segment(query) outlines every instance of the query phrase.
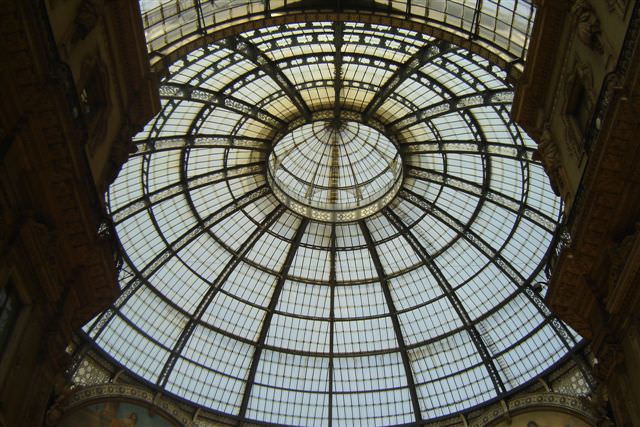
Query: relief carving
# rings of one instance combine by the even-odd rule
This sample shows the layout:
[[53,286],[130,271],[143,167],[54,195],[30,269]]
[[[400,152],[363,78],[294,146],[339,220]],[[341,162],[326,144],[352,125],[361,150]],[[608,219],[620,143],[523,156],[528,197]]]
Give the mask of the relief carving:
[[569,153],[576,161],[580,161],[585,148],[583,139],[587,131],[589,124],[585,117],[593,114],[594,94],[593,72],[590,67],[586,65],[576,58],[575,61],[567,73],[564,78],[565,82],[561,97],[561,116],[566,132],[565,136],[567,143],[566,147]]
[[608,307],[612,313],[616,313],[621,308],[619,304],[624,304],[628,302],[623,297],[615,295],[618,287],[625,285],[622,283],[618,283],[621,275],[628,261],[632,249],[637,239],[640,234],[638,224],[635,231],[627,235],[616,245],[609,251],[609,263],[610,265],[607,282],[607,291],[609,296],[607,303]]
[[575,22],[575,33],[580,41],[592,50],[600,54],[604,53],[601,30],[600,25],[600,21],[592,6],[585,0],[576,0],[576,1],[571,9],[571,13]]
[[601,383],[589,394],[589,402],[593,410],[598,415],[598,427],[613,427],[614,425],[608,417],[610,404],[609,399],[609,393],[606,384]]
[[131,142],[131,136],[132,132],[128,126],[124,126],[118,137],[113,143],[103,175],[103,188],[106,192],[107,188],[117,177],[124,164],[128,159],[131,154],[136,152],[137,148],[135,144]]
[[76,26],[73,38],[74,41],[85,39],[88,35],[96,26],[103,14],[104,10],[104,0],[84,0],[80,6],[75,21]]
[[628,0],[606,0],[607,8],[610,13],[615,12],[613,11],[620,13],[618,14],[624,15],[624,12],[628,5]]
[[80,77],[78,83],[80,89],[79,98],[83,116],[87,124],[89,132],[89,151],[91,154],[95,153],[96,147],[104,141],[107,133],[107,120],[112,108],[111,92],[109,86],[110,82],[107,64],[97,55],[95,56],[86,58],[83,62]]
[[13,211],[3,206],[0,210],[0,254],[3,258],[15,240],[18,232],[18,215]]
[[563,178],[563,171],[560,154],[557,144],[553,140],[548,123],[544,128],[536,151],[533,156],[533,159],[541,162],[549,177],[551,186],[555,194],[559,196],[565,196],[566,184]]
[[603,380],[607,380],[613,374],[615,370],[624,360],[623,350],[617,338],[613,336],[612,331],[605,327],[601,331],[593,340],[598,343],[596,351],[597,362],[594,369],[596,376]]
[[65,385],[60,392],[56,394],[53,403],[51,403],[45,414],[45,427],[52,427],[57,425],[63,416],[63,412],[62,405],[67,398],[74,392],[73,386]]

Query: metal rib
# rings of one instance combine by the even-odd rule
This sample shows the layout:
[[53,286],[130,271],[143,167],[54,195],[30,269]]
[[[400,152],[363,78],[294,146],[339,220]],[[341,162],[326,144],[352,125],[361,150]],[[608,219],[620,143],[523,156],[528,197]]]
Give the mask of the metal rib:
[[148,208],[179,195],[184,194],[184,191],[192,191],[201,187],[248,176],[260,174],[264,172],[264,162],[255,162],[247,164],[240,165],[212,171],[187,178],[185,182],[181,181],[177,182],[148,193],[127,203],[120,207],[112,213],[112,219],[115,225],[120,223]]
[[390,315],[402,359],[412,404],[416,421],[418,423],[422,422],[422,412],[419,403],[413,374],[408,353],[402,332],[395,305],[391,293],[388,281],[374,243],[365,221],[360,221],[359,224],[364,237],[378,276]]
[[[430,170],[415,167],[411,167],[405,170],[406,175],[423,181],[446,186],[473,196],[482,197],[491,202],[513,213],[517,214],[523,210],[523,202],[512,197],[496,191],[489,188],[485,190],[483,185],[438,171]],[[540,227],[551,233],[557,228],[557,221],[552,218],[546,213],[525,204],[523,215],[531,221]]]
[[287,209],[280,205],[268,214],[262,222],[246,240],[238,253],[234,254],[232,258],[220,272],[215,281],[211,283],[209,289],[202,298],[198,306],[177,340],[157,380],[157,385],[164,388],[176,363],[193,332],[207,309],[220,289],[237,266],[260,238],[266,231],[282,214]]
[[165,83],[160,86],[160,96],[165,99],[172,99],[185,100],[202,103],[226,109],[254,119],[277,129],[285,128],[287,123],[280,118],[264,110],[259,108],[254,104],[249,103],[229,95],[186,84],[169,83]]
[[502,395],[506,392],[506,388],[497,368],[489,351],[481,336],[459,298],[426,249],[404,223],[396,213],[386,207],[382,212],[389,221],[403,236],[434,277],[442,291],[447,298],[465,327],[475,346],[487,370],[498,395]]
[[329,359],[328,388],[329,388],[328,405],[328,427],[332,427],[333,423],[333,399],[334,387],[333,383],[334,363],[334,342],[335,320],[335,287],[337,279],[336,266],[337,251],[336,244],[336,224],[332,222],[331,226],[330,249],[330,272],[329,276],[330,294],[330,302],[329,319],[330,323],[329,350],[330,354]]
[[344,22],[336,22],[333,24],[334,36],[334,46],[335,50],[334,61],[334,65],[335,69],[334,74],[334,119],[336,122],[336,128],[338,127],[340,120],[342,103],[341,96],[343,83],[342,54],[342,48],[344,41]]
[[258,365],[260,361],[261,355],[266,339],[272,319],[276,307],[289,270],[304,233],[309,222],[308,218],[303,218],[297,230],[288,252],[282,268],[280,272],[279,277],[272,294],[271,299],[264,318],[252,360],[242,399],[238,416],[240,419],[239,424],[241,425],[245,417],[254,383]]
[[425,108],[422,108],[392,122],[387,127],[387,131],[394,133],[423,121],[461,110],[480,106],[485,107],[499,105],[511,105],[513,98],[513,91],[510,89],[494,89],[475,92],[470,94],[457,96],[446,100],[436,104],[432,104]]
[[180,149],[186,146],[192,146],[198,148],[234,148],[240,150],[244,149],[262,152],[268,151],[271,142],[269,139],[235,135],[229,134],[222,134],[200,133],[195,132],[189,134],[165,136],[151,137],[141,140],[133,141],[136,145],[136,152],[129,155],[129,159],[151,153],[167,150],[175,150]]
[[365,108],[363,112],[363,117],[367,120],[375,113],[392,93],[410,76],[431,60],[445,53],[451,46],[450,42],[439,40],[435,40],[424,46],[415,53],[404,63],[397,68],[397,69],[387,80]]
[[[538,294],[533,289],[530,282],[503,257],[499,252],[494,249],[478,235],[441,208],[425,199],[421,196],[409,190],[401,190],[398,194],[399,196],[424,210],[432,215],[457,232],[473,246],[486,256],[490,261],[512,281],[517,288],[521,289],[526,297],[531,301],[538,311],[544,317],[552,316],[552,313]],[[573,348],[572,339],[565,325],[554,317],[554,321],[550,322],[551,327],[569,351]],[[518,217],[522,216],[521,212]]]
[[122,307],[147,278],[152,276],[155,272],[168,262],[177,252],[197,238],[203,233],[221,221],[258,199],[270,193],[269,189],[265,184],[248,192],[209,215],[206,219],[200,221],[185,232],[172,242],[159,253],[141,270],[137,272],[136,277],[127,283],[122,289],[121,293],[109,309],[107,309],[91,328],[91,331],[95,331],[94,340],[103,331],[107,324],[115,314],[114,307]]
[[273,61],[255,45],[240,35],[236,35],[225,40],[224,45],[230,49],[238,53],[255,64],[277,83],[280,88],[284,91],[302,115],[307,121],[311,121],[311,111],[306,103],[291,81],[286,76],[274,61]]

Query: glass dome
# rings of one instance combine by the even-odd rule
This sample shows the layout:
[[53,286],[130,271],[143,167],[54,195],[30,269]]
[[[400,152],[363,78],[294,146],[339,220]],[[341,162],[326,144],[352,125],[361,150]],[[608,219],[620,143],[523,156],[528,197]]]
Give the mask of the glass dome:
[[391,200],[401,185],[402,171],[400,155],[391,141],[382,133],[361,123],[341,120],[338,113],[333,120],[308,123],[296,129],[275,143],[268,160],[267,178],[276,197],[295,212],[313,219],[328,221],[353,221],[377,212]]
[[[532,159],[535,145],[508,115],[513,91],[503,70],[465,49],[422,33],[381,25],[347,22],[310,22],[253,29],[194,50],[171,65],[161,84],[162,110],[136,138],[137,148],[108,192],[108,206],[125,257],[119,280],[123,292],[113,305],[84,330],[104,353],[158,390],[233,419],[285,425],[383,425],[412,424],[448,416],[503,397],[536,378],[571,352],[578,338],[549,312],[538,285],[556,230],[561,207],[540,164]],[[295,208],[293,201],[329,214],[320,217]]]

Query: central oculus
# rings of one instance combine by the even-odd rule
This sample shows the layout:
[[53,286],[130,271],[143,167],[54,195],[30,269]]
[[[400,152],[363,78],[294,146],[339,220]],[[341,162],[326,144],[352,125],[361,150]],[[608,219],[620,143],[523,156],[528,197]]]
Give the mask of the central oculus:
[[391,201],[402,184],[402,162],[396,146],[382,132],[358,122],[333,120],[312,122],[296,128],[277,141],[268,158],[268,180],[277,198],[295,212],[316,220],[342,222],[358,220],[379,211]]

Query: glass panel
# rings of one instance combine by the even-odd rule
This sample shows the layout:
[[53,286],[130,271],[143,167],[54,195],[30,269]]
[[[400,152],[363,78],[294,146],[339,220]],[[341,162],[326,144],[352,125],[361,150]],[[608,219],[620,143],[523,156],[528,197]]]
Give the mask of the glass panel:
[[257,385],[253,387],[246,418],[266,421],[267,422],[290,425],[313,426],[325,426],[328,415],[328,393],[307,393],[295,390],[294,391]]
[[391,319],[387,317],[363,320],[341,321],[335,323],[334,338],[334,351],[338,353],[346,353],[363,352],[397,348],[397,342]]
[[337,393],[333,395],[334,415],[334,426],[383,426],[410,423],[415,420],[413,412],[408,388],[384,390],[374,392],[352,393]]
[[400,353],[389,353],[380,355],[357,357],[339,357],[334,359],[334,391],[337,393],[371,391],[407,387],[406,375]]
[[141,377],[152,383],[155,383],[169,355],[168,349],[159,345],[159,343],[151,340],[144,335],[132,325],[124,320],[120,315],[115,315],[102,333],[97,338],[95,342],[113,357]]

